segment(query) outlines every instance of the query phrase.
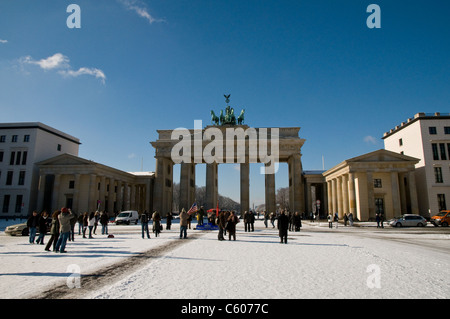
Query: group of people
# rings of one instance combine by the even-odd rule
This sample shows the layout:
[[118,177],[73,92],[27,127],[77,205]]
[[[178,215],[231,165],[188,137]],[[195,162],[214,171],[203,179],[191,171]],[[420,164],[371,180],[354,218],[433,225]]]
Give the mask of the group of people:
[[[332,228],[333,226],[333,222],[335,222],[335,227],[338,228],[339,217],[337,212],[333,213],[335,214],[330,213],[327,218],[329,224],[329,228]],[[344,226],[347,226],[348,223],[351,226],[353,226],[354,218],[353,220],[353,215],[351,212],[349,213],[344,214],[343,218],[344,222]]]
[[47,212],[43,211],[40,215],[35,210],[27,221],[27,226],[29,230],[29,242],[34,245],[37,232],[39,230],[39,235],[36,244],[44,245],[44,239],[47,233],[50,232],[50,237],[44,250],[49,251],[51,247],[53,252],[65,253],[67,241],[74,241],[75,233],[75,225],[78,221],[79,227],[78,234],[83,234],[83,238],[86,238],[86,232],[89,228],[89,238],[93,238],[92,234],[95,234],[97,227],[99,221],[102,227],[102,234],[108,234],[108,226],[109,218],[106,212],[95,212],[81,214],[79,215],[73,212],[68,208],[64,207],[59,210],[54,211],[50,218]]

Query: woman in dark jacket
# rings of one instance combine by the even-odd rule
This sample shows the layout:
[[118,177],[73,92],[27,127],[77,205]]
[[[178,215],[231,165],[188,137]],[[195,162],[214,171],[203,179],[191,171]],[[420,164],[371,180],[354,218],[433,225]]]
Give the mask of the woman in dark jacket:
[[40,216],[38,222],[39,232],[39,236],[36,242],[38,244],[44,245],[44,238],[47,232],[47,223],[48,213],[45,211],[43,211]]
[[52,214],[52,219],[50,232],[51,236],[45,248],[46,251],[50,251],[50,247],[53,243],[53,251],[55,251],[56,242],[58,241],[59,236],[59,232],[60,226],[58,217],[61,211],[57,210]]
[[229,236],[229,241],[233,235],[233,239],[236,240],[236,224],[239,223],[239,219],[236,215],[235,212],[231,212],[230,215],[227,220],[227,229]]
[[283,210],[278,218],[278,223],[277,225],[279,230],[279,234],[281,241],[282,244],[283,242],[287,244],[287,239],[289,224],[289,218],[285,213]]

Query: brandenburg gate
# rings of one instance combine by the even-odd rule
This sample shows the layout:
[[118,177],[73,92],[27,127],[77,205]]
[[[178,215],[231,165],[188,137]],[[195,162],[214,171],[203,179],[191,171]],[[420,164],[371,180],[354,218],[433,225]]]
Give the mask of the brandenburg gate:
[[225,96],[227,104],[224,115],[222,111],[219,118],[211,111],[213,124],[202,128],[202,121],[194,121],[194,129],[179,128],[174,130],[158,130],[158,140],[150,143],[155,149],[156,164],[153,203],[153,209],[160,212],[163,216],[172,210],[173,192],[173,165],[181,163],[180,182],[180,208],[188,210],[195,201],[195,176],[196,164],[206,164],[206,209],[216,208],[218,198],[218,165],[224,163],[240,163],[240,196],[241,212],[248,211],[250,207],[250,163],[264,163],[260,173],[265,175],[265,201],[266,211],[276,212],[276,201],[275,174],[278,170],[279,163],[287,163],[289,172],[289,209],[293,212],[297,211],[301,213],[305,211],[304,183],[302,174],[301,149],[305,141],[299,137],[299,127],[272,128],[253,128],[243,124],[244,116],[244,109],[236,120],[233,109],[228,104],[230,96]]

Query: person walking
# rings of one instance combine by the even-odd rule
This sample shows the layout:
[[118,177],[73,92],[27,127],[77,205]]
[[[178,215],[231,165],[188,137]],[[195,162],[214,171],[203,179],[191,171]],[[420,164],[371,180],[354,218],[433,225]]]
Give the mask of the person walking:
[[332,228],[333,218],[332,214],[330,213],[327,218],[329,226],[329,228]]
[[61,210],[61,215],[60,213],[58,217],[60,226],[60,235],[56,244],[55,250],[56,252],[65,253],[65,248],[70,232],[70,221],[73,216],[73,215],[69,209],[65,207],[64,206]]
[[350,212],[348,215],[349,224],[352,228],[353,224],[353,214]]
[[73,216],[71,220],[70,221],[71,229],[70,234],[68,240],[70,241],[74,241],[75,229],[75,225],[77,221],[78,217],[78,214],[72,211]]
[[86,231],[88,227],[89,221],[89,215],[86,211],[83,215],[82,223],[83,227],[83,238],[86,238]]
[[264,223],[266,229],[268,227],[269,213],[266,211],[264,211]]
[[245,211],[243,215],[244,225],[244,231],[247,232],[247,231],[250,232],[250,213],[247,211]]
[[47,222],[48,214],[46,211],[43,211],[40,216],[38,222],[39,235],[37,241],[36,239],[36,244],[39,244],[44,245],[44,238],[47,232],[47,226],[48,220]]
[[279,231],[280,243],[284,243],[287,244],[287,240],[289,224],[289,218],[286,214],[285,210],[282,210],[280,215],[278,218],[277,227]]
[[142,237],[144,240],[144,236],[145,232],[146,232],[148,240],[149,238],[150,240],[150,236],[148,226],[148,222],[149,220],[147,211],[144,211],[141,216],[140,220],[141,222]]
[[108,213],[105,211],[103,211],[100,216],[100,223],[102,227],[102,235],[108,235],[108,226],[109,220]]
[[218,239],[220,241],[221,241],[225,240],[224,235],[224,231],[226,224],[226,219],[225,214],[222,210],[219,214],[219,215],[217,218],[217,224],[219,228]]
[[93,212],[91,212],[88,217],[88,221],[89,235],[89,239],[93,239],[92,232],[95,226],[96,220],[95,213]]
[[338,212],[335,212],[334,216],[334,220],[336,223],[336,230],[338,227],[339,222],[338,224],[339,221]]
[[270,216],[271,223],[274,229],[275,227],[274,223],[277,216],[276,217],[276,213],[272,212],[271,211]]
[[239,223],[239,219],[233,210],[230,214],[230,215],[227,220],[227,229],[230,242],[232,236],[234,241],[236,240],[236,224]]
[[344,217],[344,225],[346,228],[348,221],[348,217],[347,213],[345,213],[343,219]]
[[56,210],[52,215],[52,219],[50,231],[50,238],[45,248],[46,251],[50,251],[50,246],[53,246],[52,250],[55,251],[56,244],[58,240],[59,236],[60,227],[58,215],[62,212],[58,210]]
[[294,228],[295,232],[299,232],[302,226],[301,220],[301,216],[299,212],[298,211],[294,213],[293,220]]
[[172,212],[168,212],[167,214],[166,221],[166,230],[170,230],[171,228],[172,221],[173,217]]
[[29,217],[27,221],[27,225],[29,232],[29,242],[30,244],[34,244],[34,242],[36,234],[36,229],[38,225],[39,219],[38,213],[35,211],[33,211],[31,216]]
[[190,216],[185,210],[184,208],[183,208],[179,216],[180,218],[180,240],[183,236],[186,240],[187,237],[187,234],[188,220]]
[[161,230],[161,226],[160,221],[161,223],[161,217],[159,213],[160,212],[155,211],[152,216],[153,224],[153,232],[155,233],[155,237],[157,237]]
[[250,219],[249,217],[250,222],[250,226],[251,230],[248,231],[252,231],[253,232],[254,230],[255,216],[253,212],[251,211],[249,211]]
[[79,214],[77,218],[78,226],[79,226],[78,231],[78,235],[81,235],[83,230],[83,224],[84,214]]

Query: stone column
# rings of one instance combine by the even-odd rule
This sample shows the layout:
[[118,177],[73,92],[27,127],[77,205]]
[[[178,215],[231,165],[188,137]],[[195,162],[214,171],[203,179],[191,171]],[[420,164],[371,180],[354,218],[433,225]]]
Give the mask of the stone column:
[[340,176],[336,178],[337,184],[336,182],[337,198],[337,207],[338,215],[340,219],[343,217],[343,205],[342,186],[342,176]]
[[408,174],[409,183],[409,187],[411,206],[411,213],[414,214],[419,214],[419,210],[417,192],[416,186],[415,173],[414,171],[410,171]]
[[241,163],[240,166],[240,201],[241,215],[246,211],[250,211],[250,198],[249,194],[250,188],[250,174],[249,176],[250,170],[250,165],[247,161],[247,163]]
[[46,174],[40,174],[39,176],[38,195],[37,204],[37,208],[40,212],[41,211],[44,209],[44,200],[45,190],[46,178]]
[[60,207],[59,196],[59,192],[61,175],[59,174],[55,174],[52,196],[52,209],[49,211],[54,212],[52,211],[62,208]]
[[400,216],[401,214],[401,201],[400,192],[399,181],[399,177],[397,172],[391,172],[391,179],[392,199],[392,204],[393,210],[392,215],[386,216],[385,215],[386,219],[387,220],[396,216]]
[[334,217],[334,213],[338,211],[337,198],[337,181],[335,177],[331,182],[332,184],[332,209],[331,213]]
[[75,174],[74,186],[73,203],[73,211],[79,214],[81,213],[79,207],[79,199],[80,185],[80,181],[81,175],[79,174]]
[[367,219],[372,217],[373,219],[375,216],[375,206],[374,187],[373,174],[370,170],[366,173],[367,181],[367,197],[368,203],[367,201],[368,209],[368,214],[366,217]]
[[304,212],[306,208],[306,212],[312,207],[305,207],[304,193],[304,190],[302,178],[302,173],[301,154],[295,154],[290,156],[288,160],[289,174],[289,181],[290,179],[289,187],[289,191],[290,199],[289,197],[290,211],[293,212]]
[[173,163],[171,158],[161,157],[156,157],[156,163],[155,182],[154,195],[153,199],[154,201],[153,206],[154,210],[158,211],[162,217],[165,217],[168,211],[172,211],[173,191]]
[[134,184],[130,184],[130,210],[136,210],[136,185]]
[[327,181],[327,185],[328,197],[327,195],[328,203],[328,211],[326,211],[327,215],[331,212],[333,212],[334,207],[333,206],[332,196],[334,195],[333,191],[332,190],[332,181],[330,180]]
[[276,213],[276,204],[275,183],[275,174],[265,174],[265,201],[266,211],[270,213],[272,212]]
[[356,201],[355,188],[354,173],[349,173],[348,189],[349,203],[349,212],[353,214],[353,218],[356,218]]
[[[117,203],[116,210],[120,212],[121,210],[122,212],[123,202],[122,184],[122,181],[117,181],[117,194],[116,192],[117,199]],[[112,213],[117,213],[115,212],[114,212]]]
[[[179,211],[184,208],[187,212],[191,206],[194,202],[195,198],[195,182],[193,188],[192,185],[192,181],[195,180],[195,169],[194,171],[195,164],[191,163],[181,163],[180,178],[180,194]],[[194,198],[193,196],[192,187],[194,190]]]
[[95,211],[97,206],[97,195],[96,197],[97,189],[97,175],[95,174],[90,174],[89,191],[89,197],[88,212]]
[[105,176],[101,176],[100,181],[100,188],[99,195],[100,205],[97,204],[96,209],[98,209],[100,211],[104,210],[105,208],[106,187],[106,178]]
[[114,212],[115,193],[115,179],[110,177],[109,182],[108,203],[108,207],[104,209],[106,209],[108,213],[111,217]]
[[348,175],[343,175],[342,178],[342,189],[343,205],[343,209],[341,217],[343,218],[344,214],[348,214],[349,212],[349,205],[348,186]]
[[217,204],[218,196],[218,165],[216,162],[209,164],[206,165],[206,201],[206,205],[205,209],[207,210],[212,208],[216,208]]
[[124,187],[123,194],[123,211],[129,210],[130,209],[129,204],[129,184],[126,182],[124,182],[123,187]]

